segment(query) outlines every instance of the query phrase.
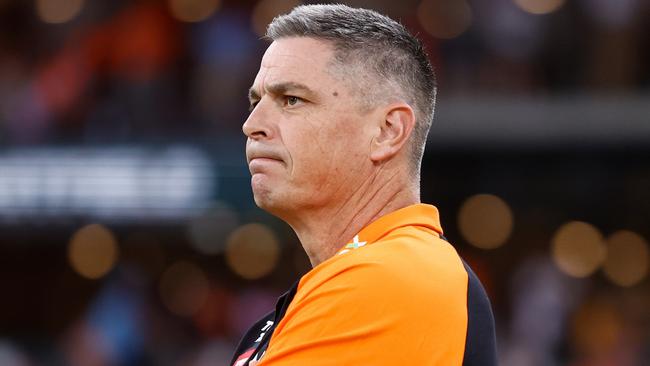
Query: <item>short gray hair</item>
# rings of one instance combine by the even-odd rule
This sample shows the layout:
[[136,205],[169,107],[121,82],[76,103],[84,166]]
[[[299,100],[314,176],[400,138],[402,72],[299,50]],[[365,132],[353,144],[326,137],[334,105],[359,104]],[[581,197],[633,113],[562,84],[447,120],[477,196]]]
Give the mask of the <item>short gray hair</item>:
[[[330,41],[335,49],[335,61],[346,74],[352,74],[358,84],[362,85],[361,90],[365,100],[371,105],[377,100],[385,100],[396,96],[403,99],[414,109],[416,120],[411,142],[412,164],[418,173],[428,133],[433,117],[436,93],[436,81],[433,69],[420,41],[408,32],[403,25],[388,17],[368,9],[353,8],[343,5],[302,5],[293,9],[290,13],[276,17],[268,26],[266,36],[271,41],[291,37],[308,37]],[[367,85],[360,78],[368,79],[369,76],[373,85]],[[377,87],[378,80],[387,83],[381,87]],[[367,94],[379,90],[374,95]]]

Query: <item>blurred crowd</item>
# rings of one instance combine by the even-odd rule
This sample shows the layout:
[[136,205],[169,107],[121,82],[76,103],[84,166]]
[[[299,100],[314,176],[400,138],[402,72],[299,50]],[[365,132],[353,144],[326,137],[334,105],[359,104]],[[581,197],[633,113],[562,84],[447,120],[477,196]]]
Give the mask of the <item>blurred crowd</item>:
[[[246,110],[246,93],[266,43],[260,40],[265,24],[276,14],[287,10],[298,3],[292,0],[228,2],[214,0],[62,1],[53,0],[21,1],[3,0],[0,4],[0,138],[3,144],[76,143],[122,143],[132,141],[214,138],[238,132]],[[443,96],[461,93],[493,93],[516,94],[591,92],[596,93],[622,93],[648,88],[650,77],[648,70],[650,44],[647,1],[637,0],[607,1],[517,0],[471,1],[409,0],[395,4],[389,1],[351,1],[350,5],[368,5],[397,17],[423,39],[436,66]],[[186,22],[183,11],[195,16],[196,22]],[[77,8],[67,10],[63,4],[78,4]],[[545,11],[551,14],[533,14]]]
[[[181,143],[201,148],[219,164],[219,190],[201,213],[175,222],[122,223],[115,227],[78,215],[62,222],[37,218],[15,222],[4,216],[0,229],[0,365],[227,365],[236,341],[247,326],[274,306],[275,299],[310,267],[290,229],[252,206],[243,154],[241,126],[248,112],[247,92],[267,43],[262,39],[265,25],[276,15],[287,11],[300,2],[288,0],[221,1],[217,0],[0,0],[0,157],[24,149],[130,146],[164,146]],[[484,281],[497,315],[500,360],[502,365],[642,366],[650,360],[650,287],[647,275],[650,208],[650,138],[647,145],[629,153],[620,145],[614,158],[601,151],[547,152],[530,160],[511,151],[508,161],[499,151],[473,151],[471,146],[425,156],[423,199],[440,206],[447,235]],[[499,95],[509,98],[542,95],[610,95],[647,98],[650,119],[650,4],[644,0],[403,0],[356,0],[343,3],[376,9],[399,19],[423,40],[439,77],[440,100],[455,96],[477,97]],[[598,257],[578,269],[549,254],[549,240],[560,249],[561,239],[541,230],[571,220],[571,215],[592,218],[605,232],[599,240],[614,248],[617,229],[637,230],[627,242],[638,243],[639,278],[611,280],[604,258]],[[455,221],[465,197],[504,186],[517,193],[505,198],[513,211],[522,211],[499,244],[490,249],[475,242]],[[6,190],[0,169],[0,209]],[[627,267],[629,257],[621,256],[623,262],[610,266]]]

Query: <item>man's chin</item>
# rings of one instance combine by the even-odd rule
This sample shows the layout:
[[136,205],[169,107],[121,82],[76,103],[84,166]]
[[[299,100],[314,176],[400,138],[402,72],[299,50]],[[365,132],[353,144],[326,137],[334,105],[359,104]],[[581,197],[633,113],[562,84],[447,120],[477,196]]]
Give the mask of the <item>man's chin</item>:
[[274,207],[276,199],[274,199],[274,195],[272,191],[268,187],[254,184],[253,183],[252,188],[253,194],[256,205],[261,208],[268,211]]
[[254,188],[253,192],[254,196],[254,200],[257,206],[267,212],[282,219],[285,215],[288,209],[289,211],[288,203],[286,198],[282,199],[278,198],[277,192],[273,192],[269,190],[255,190]]
[[270,207],[269,201],[268,197],[257,194],[254,194],[254,200],[257,206],[262,209],[267,210],[267,207]]
[[265,174],[253,174],[251,181],[251,186],[255,203],[260,208],[275,216],[276,216],[282,219],[287,213],[296,209],[292,205],[292,203],[294,196],[285,189],[288,188],[283,185],[271,180],[269,176]]
[[268,196],[254,194],[254,200],[257,206],[261,209],[275,216],[280,216],[280,213],[284,211],[284,207],[280,206],[277,201],[272,199]]

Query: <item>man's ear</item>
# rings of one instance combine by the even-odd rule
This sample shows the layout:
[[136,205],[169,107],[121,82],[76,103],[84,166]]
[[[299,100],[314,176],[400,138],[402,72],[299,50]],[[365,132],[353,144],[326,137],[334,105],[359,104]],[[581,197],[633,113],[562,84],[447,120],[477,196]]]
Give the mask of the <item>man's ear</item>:
[[415,124],[415,114],[412,108],[407,103],[392,103],[384,109],[380,120],[380,124],[377,135],[372,139],[370,159],[374,162],[380,162],[391,158],[397,154],[402,148],[411,134]]

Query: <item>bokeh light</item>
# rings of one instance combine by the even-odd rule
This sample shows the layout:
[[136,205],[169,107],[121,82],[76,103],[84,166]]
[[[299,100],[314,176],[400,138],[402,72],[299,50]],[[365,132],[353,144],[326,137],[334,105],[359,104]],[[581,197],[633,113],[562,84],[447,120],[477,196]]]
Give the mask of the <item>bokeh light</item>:
[[68,22],[78,15],[81,11],[84,4],[84,0],[36,0],[36,11],[38,16],[43,22],[55,24]]
[[607,252],[603,237],[599,230],[591,224],[579,221],[573,221],[565,224],[556,231],[552,240],[552,255],[555,263],[561,271],[571,276],[580,278],[589,276],[602,264],[606,257]]
[[300,4],[300,1],[294,0],[260,0],[253,9],[252,18],[253,31],[260,36],[264,36],[268,25],[273,19],[275,17],[282,14],[287,13]]
[[193,323],[202,334],[207,337],[216,336],[222,333],[228,326],[228,320],[232,298],[230,292],[226,288],[222,287],[217,283],[211,283],[206,299],[203,304],[193,316]]
[[623,325],[621,315],[613,305],[612,303],[603,299],[591,299],[578,308],[571,323],[571,337],[573,345],[578,352],[585,354],[592,354],[612,349],[620,339]]
[[226,259],[228,264],[234,272],[246,279],[258,279],[270,273],[275,267],[279,258],[280,250],[277,238],[272,230],[268,227],[262,224],[256,223],[250,223],[242,226],[233,231],[228,240],[226,252]]
[[194,249],[201,253],[210,255],[217,254],[224,251],[227,237],[239,224],[239,220],[236,211],[224,204],[216,204],[216,205],[191,221],[188,226],[187,233],[189,237],[189,243]]
[[195,264],[187,261],[178,261],[165,270],[161,278],[159,287],[161,299],[167,308],[173,313],[177,315],[186,317],[194,315],[203,305],[208,297],[210,289],[210,284],[207,276],[203,270]]
[[469,243],[477,247],[485,249],[494,249],[504,244],[511,235],[513,227],[513,215],[511,210],[507,203],[497,196],[489,194],[478,194],[467,199],[460,208],[458,220],[460,232]]
[[643,237],[633,231],[622,230],[614,233],[607,238],[607,257],[603,265],[603,273],[614,283],[621,286],[627,287],[635,285],[642,281],[648,273],[649,255],[648,243]]
[[521,9],[529,13],[534,14],[547,14],[555,11],[559,9],[564,4],[565,0],[514,0],[514,3]]
[[100,278],[109,272],[114,266],[118,257],[118,248],[116,240],[112,232],[105,227],[99,224],[91,224],[83,227],[74,233],[69,243],[68,250],[68,259],[71,266],[77,273],[84,277],[91,279],[96,279]]
[[218,9],[221,4],[221,0],[169,0],[168,5],[172,15],[179,20],[186,22],[199,22],[207,19]]
[[422,26],[428,33],[437,38],[444,39],[451,39],[457,37],[463,33],[470,27],[472,20],[472,13],[471,8],[467,1],[463,0],[450,1],[444,0],[423,0],[420,4],[417,10],[417,16]]

